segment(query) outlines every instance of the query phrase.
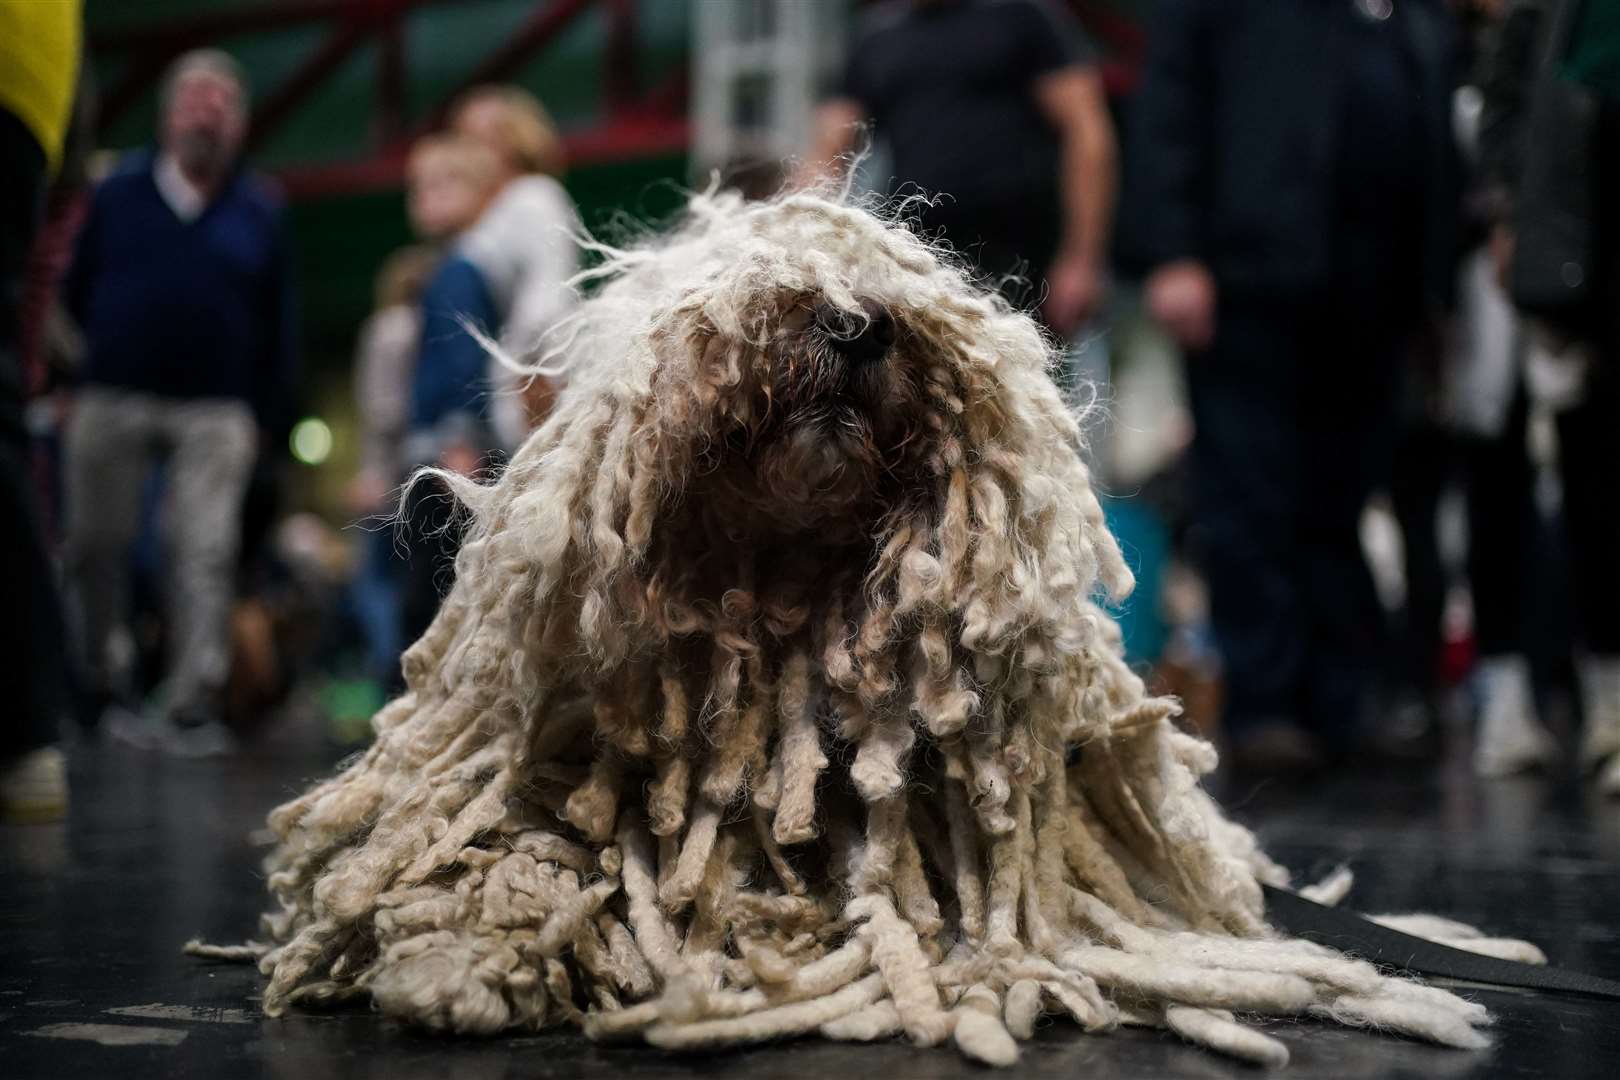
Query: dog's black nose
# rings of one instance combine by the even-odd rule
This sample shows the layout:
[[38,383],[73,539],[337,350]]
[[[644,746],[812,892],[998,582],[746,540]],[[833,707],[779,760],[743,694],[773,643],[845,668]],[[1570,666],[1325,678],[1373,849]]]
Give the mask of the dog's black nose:
[[862,301],[864,318],[843,310],[825,306],[818,308],[816,318],[817,324],[826,336],[828,344],[852,365],[863,365],[881,360],[888,352],[895,340],[895,323],[883,306],[873,301]]

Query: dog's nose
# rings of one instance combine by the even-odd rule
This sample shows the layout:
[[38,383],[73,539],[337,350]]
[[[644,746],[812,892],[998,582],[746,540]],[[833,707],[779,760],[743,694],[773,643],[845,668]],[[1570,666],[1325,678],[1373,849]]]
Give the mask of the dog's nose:
[[874,301],[862,301],[864,319],[849,312],[827,306],[819,307],[815,321],[825,334],[829,345],[853,365],[863,365],[881,360],[893,345],[895,338],[895,323],[884,307]]

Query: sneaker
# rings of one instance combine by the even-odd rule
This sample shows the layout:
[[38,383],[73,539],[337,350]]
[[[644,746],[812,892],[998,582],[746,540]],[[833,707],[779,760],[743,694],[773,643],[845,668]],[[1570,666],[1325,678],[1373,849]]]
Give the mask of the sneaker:
[[113,704],[103,710],[98,726],[111,739],[142,751],[151,751],[159,748],[163,740],[163,729],[156,718],[120,704]]
[[220,721],[209,721],[203,723],[183,726],[171,723],[164,733],[160,748],[172,756],[190,758],[207,758],[224,756],[235,752],[237,745],[236,737]]
[[1580,670],[1585,722],[1579,761],[1584,770],[1594,770],[1604,765],[1605,761],[1620,754],[1620,656],[1591,656],[1583,662]]
[[1598,790],[1605,796],[1620,798],[1620,754],[1612,755],[1598,778],[1597,783]]
[[1559,757],[1558,744],[1537,718],[1527,661],[1520,656],[1486,658],[1478,666],[1481,712],[1473,759],[1474,773],[1485,778],[1503,777],[1553,764]]
[[66,817],[68,805],[68,788],[65,757],[57,746],[44,746],[0,765],[0,819],[8,823],[46,823],[59,821]]

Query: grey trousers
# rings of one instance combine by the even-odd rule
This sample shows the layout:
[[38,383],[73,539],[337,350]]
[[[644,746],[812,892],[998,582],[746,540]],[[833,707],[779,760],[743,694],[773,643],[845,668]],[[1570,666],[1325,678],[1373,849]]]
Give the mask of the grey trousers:
[[257,428],[249,407],[240,401],[174,399],[136,392],[92,387],[77,399],[66,440],[67,522],[66,557],[70,595],[77,608],[82,661],[94,689],[119,696],[129,692],[134,652],[128,629],[131,548],[139,530],[143,487],[153,461],[163,457],[169,462],[165,529],[169,585],[167,617],[170,635],[168,699],[172,715],[217,712],[229,665],[229,621],[239,547],[242,503],[256,455]]

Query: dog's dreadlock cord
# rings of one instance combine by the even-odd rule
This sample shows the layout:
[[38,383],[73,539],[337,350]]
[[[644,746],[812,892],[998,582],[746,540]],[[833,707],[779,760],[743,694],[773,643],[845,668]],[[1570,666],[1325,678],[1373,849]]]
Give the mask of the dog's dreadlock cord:
[[[1091,600],[1096,584],[1119,596],[1131,582],[1079,454],[1079,429],[1043,370],[1047,350],[1031,324],[976,292],[913,237],[852,208],[801,196],[746,211],[696,213],[695,236],[624,260],[625,277],[581,310],[631,331],[614,345],[623,370],[591,372],[492,485],[448,479],[472,516],[451,596],[403,662],[409,691],[377,714],[375,743],[343,773],[273,812],[269,884],[281,907],[265,919],[266,1012],[368,994],[385,1012],[429,1027],[482,1034],[573,1021],[597,1038],[631,1038],[670,1048],[733,1045],[804,1033],[859,1040],[902,1034],[921,1046],[952,1040],[971,1058],[1007,1065],[1043,1013],[1066,1015],[1090,1032],[1143,1022],[1251,1062],[1281,1064],[1287,1050],[1233,1017],[1318,1015],[1464,1046],[1483,1046],[1484,1009],[1267,928],[1260,885],[1287,879],[1197,786],[1215,764],[1210,746],[1173,728],[1174,702],[1150,696],[1122,660],[1118,628]],[[739,515],[715,417],[727,410],[757,427],[784,405],[739,397],[767,348],[718,269],[705,300],[663,297],[664,259],[704,259],[706,231],[723,231],[757,261],[804,257],[822,275],[842,243],[889,261],[916,299],[906,331],[938,350],[911,378],[910,479],[864,534],[762,538]],[[817,278],[823,296],[858,311],[851,286]],[[771,240],[773,228],[824,230],[798,247]]]

